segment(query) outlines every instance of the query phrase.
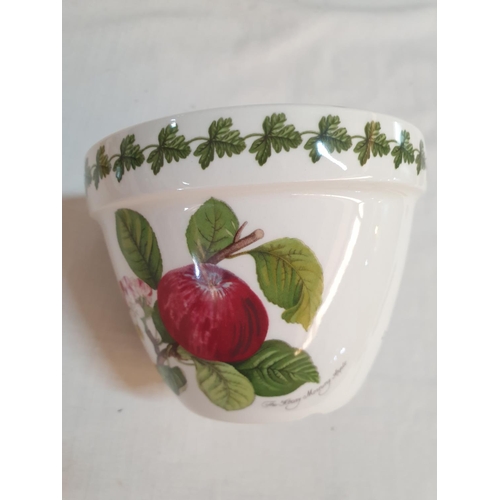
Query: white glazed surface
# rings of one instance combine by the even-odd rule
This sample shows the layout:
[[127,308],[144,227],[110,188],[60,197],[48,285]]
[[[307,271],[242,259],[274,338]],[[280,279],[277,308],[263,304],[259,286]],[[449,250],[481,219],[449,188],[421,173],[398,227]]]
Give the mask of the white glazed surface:
[[[97,192],[93,185],[88,188],[89,208],[102,226],[117,278],[133,275],[121,252],[116,238],[115,211],[121,207],[141,212],[154,229],[163,258],[163,273],[191,263],[184,236],[190,217],[210,196],[222,200],[232,208],[241,221],[249,221],[249,231],[260,227],[266,233],[263,242],[284,237],[299,238],[312,249],[323,268],[324,284],[322,303],[313,323],[306,333],[300,325],[286,323],[281,318],[282,309],[266,301],[257,281],[254,262],[249,256],[223,261],[219,264],[242,278],[262,300],[270,317],[268,339],[279,339],[307,351],[318,368],[320,384],[308,383],[286,396],[267,398],[257,397],[251,406],[237,411],[226,411],[212,404],[197,387],[194,368],[183,367],[187,380],[187,389],[180,396],[181,401],[194,412],[214,419],[237,422],[275,422],[299,419],[311,414],[330,412],[347,403],[361,386],[374,361],[390,318],[404,265],[415,202],[425,186],[425,170],[417,174],[415,165],[402,164],[396,171],[391,156],[372,158],[361,168],[353,151],[331,154],[333,161],[323,158],[314,165],[303,148],[272,155],[266,164],[260,167],[246,148],[240,155],[216,160],[207,169],[202,171],[193,155],[177,163],[166,164],[156,177],[147,164],[126,174],[120,184],[112,175],[101,181]],[[242,135],[258,130],[263,118],[273,112],[285,112],[288,120],[300,130],[313,130],[322,115],[338,115],[350,134],[362,134],[366,121],[377,120],[389,139],[398,139],[402,129],[410,131],[412,143],[418,145],[422,135],[411,125],[392,118],[366,112],[326,107],[278,105],[213,110],[167,118],[119,132],[93,147],[87,156],[92,159],[98,146],[104,144],[109,154],[119,150],[120,141],[129,133],[134,133],[139,144],[150,144],[157,136],[159,129],[175,121],[181,133],[187,138],[202,135],[212,120],[230,116]],[[145,347],[154,363],[156,355],[149,340],[143,336]]]
[[[325,0],[251,0],[247,2],[163,1],[89,0],[85,2],[65,2],[63,134],[63,497],[73,500],[347,500],[436,500],[436,83],[436,9],[362,11],[358,9],[336,9],[337,2]],[[329,103],[380,111],[408,119],[423,131],[428,151],[428,190],[416,204],[410,245],[397,301],[377,359],[358,394],[339,410],[284,424],[258,425],[231,424],[203,418],[187,410],[160,378],[137,337],[121,297],[98,223],[88,216],[82,179],[82,160],[89,146],[111,133],[129,125],[183,111],[258,102],[304,102]]]

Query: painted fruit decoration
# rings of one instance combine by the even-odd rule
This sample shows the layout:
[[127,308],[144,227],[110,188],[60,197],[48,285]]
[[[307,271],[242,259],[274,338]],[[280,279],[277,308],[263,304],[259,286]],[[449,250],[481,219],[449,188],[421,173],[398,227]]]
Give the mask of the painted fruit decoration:
[[206,360],[233,363],[247,359],[258,351],[266,337],[269,323],[267,313],[261,301],[245,282],[234,274],[214,264],[192,264],[169,272],[160,280],[158,287],[158,302],[160,316],[167,330],[176,342],[193,355]]
[[[254,246],[256,242],[264,238],[264,230],[258,229],[243,238],[246,222],[240,225],[234,211],[224,202],[211,197],[197,209],[190,219],[185,236],[191,263],[164,273],[160,249],[153,229],[146,219],[136,211],[125,209],[116,210],[116,227],[119,246],[128,265],[145,286],[137,287],[149,296],[148,300],[134,295],[134,317],[141,308],[139,323],[155,350],[158,370],[166,382],[177,395],[187,389],[187,381],[183,370],[195,370],[198,387],[212,403],[227,411],[240,410],[252,404],[256,396],[273,397],[289,394],[306,383],[320,383],[319,373],[308,353],[281,340],[267,338],[272,331],[265,305],[253,288],[258,285],[269,306],[283,309],[281,317],[286,323],[301,325],[307,333],[322,302],[323,275],[321,266],[311,249],[298,239],[285,237]],[[248,283],[223,267],[225,259],[246,258],[253,257],[256,268],[256,280]]]

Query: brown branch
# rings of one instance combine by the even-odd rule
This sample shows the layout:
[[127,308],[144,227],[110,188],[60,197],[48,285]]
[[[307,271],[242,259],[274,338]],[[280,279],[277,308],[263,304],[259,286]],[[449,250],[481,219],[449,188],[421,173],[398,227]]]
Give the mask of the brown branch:
[[163,342],[157,340],[147,326],[145,317],[141,319],[141,320],[143,324],[145,332],[149,339],[153,345],[156,354],[158,355],[159,353],[159,345]]
[[228,246],[215,254],[211,258],[207,260],[207,263],[216,264],[235,253],[263,238],[264,234],[263,230],[259,229],[256,230],[249,235],[245,237],[240,239],[241,231],[246,223],[244,223],[238,230],[233,241],[233,243]]
[[165,362],[170,366],[168,359],[169,357],[173,357],[177,359],[181,359],[177,352],[178,344],[174,343],[176,344],[168,344],[167,347],[160,351],[158,348],[157,355],[157,364],[162,366]]
[[163,351],[157,352],[157,365],[159,366],[164,365],[164,364],[166,360],[168,365],[168,359],[169,355],[168,348],[166,349],[161,350]]

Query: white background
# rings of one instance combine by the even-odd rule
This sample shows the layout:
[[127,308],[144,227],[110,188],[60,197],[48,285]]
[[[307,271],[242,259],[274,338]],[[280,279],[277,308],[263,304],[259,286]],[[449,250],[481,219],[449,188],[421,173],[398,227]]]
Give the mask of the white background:
[[[359,1],[351,11],[343,1],[147,1],[113,0],[80,2],[65,0],[63,43],[63,494],[67,500],[234,500],[275,499],[424,500],[436,498],[436,186],[436,8],[417,2],[401,2],[398,10],[390,7],[394,2],[371,2],[371,10],[363,10]],[[417,207],[405,274],[389,331],[375,365],[361,391],[351,403],[335,413],[290,424],[263,426],[241,426],[209,421],[188,413],[164,385],[143,351],[118,290],[99,226],[87,216],[83,193],[83,158],[87,148],[104,136],[126,126],[165,115],[208,107],[273,102],[332,104],[369,109],[399,116],[421,128],[427,141],[429,190]]]

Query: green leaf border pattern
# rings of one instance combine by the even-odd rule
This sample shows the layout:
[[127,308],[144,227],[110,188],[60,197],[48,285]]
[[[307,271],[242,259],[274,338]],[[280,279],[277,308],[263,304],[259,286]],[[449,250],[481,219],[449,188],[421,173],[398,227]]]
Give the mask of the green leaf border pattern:
[[[239,130],[233,128],[232,118],[219,118],[210,124],[207,135],[186,140],[185,135],[179,135],[178,125],[174,122],[161,129],[158,135],[158,143],[141,148],[136,142],[134,134],[130,134],[122,139],[119,152],[110,156],[106,153],[104,144],[98,147],[95,160],[92,164],[85,160],[85,185],[87,189],[93,184],[98,189],[100,180],[106,177],[113,171],[117,180],[121,182],[126,172],[142,166],[145,162],[150,164],[154,175],[158,174],[165,163],[179,162],[192,154],[199,158],[198,162],[203,170],[208,168],[216,156],[220,157],[238,155],[247,148],[247,143],[251,138],[249,151],[260,166],[264,165],[272,154],[297,148],[302,144],[313,163],[318,162],[325,153],[339,153],[353,149],[361,166],[365,165],[372,156],[392,156],[395,169],[399,168],[402,163],[415,164],[417,175],[425,168],[425,154],[423,140],[419,141],[418,147],[412,145],[409,131],[402,130],[398,140],[388,140],[379,122],[371,121],[364,126],[364,135],[350,135],[338,116],[327,115],[320,118],[317,130],[298,131],[293,124],[286,124],[287,118],[284,113],[273,113],[263,119],[262,131],[242,136]],[[195,150],[189,145],[195,142],[199,143]],[[311,135],[304,143],[303,136]],[[151,149],[147,157],[143,153]],[[391,143],[395,144],[391,151]]]

